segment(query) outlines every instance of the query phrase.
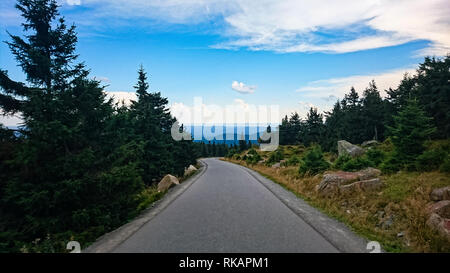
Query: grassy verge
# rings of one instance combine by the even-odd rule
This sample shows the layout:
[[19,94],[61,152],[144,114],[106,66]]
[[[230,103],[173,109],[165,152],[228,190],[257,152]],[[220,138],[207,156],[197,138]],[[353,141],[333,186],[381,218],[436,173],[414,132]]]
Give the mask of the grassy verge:
[[450,243],[440,236],[426,225],[427,218],[425,208],[429,202],[429,195],[432,189],[450,185],[450,178],[446,174],[438,172],[428,172],[424,173],[414,172],[401,172],[391,175],[385,175],[381,177],[386,185],[379,191],[365,192],[329,197],[320,197],[314,188],[320,183],[322,176],[318,175],[313,177],[300,177],[297,171],[299,167],[272,168],[261,164],[247,165],[244,161],[227,159],[228,161],[248,167],[256,171],[262,175],[281,185],[323,212],[331,217],[339,220],[347,225],[358,234],[368,239],[380,242],[385,250],[389,252],[450,252]]

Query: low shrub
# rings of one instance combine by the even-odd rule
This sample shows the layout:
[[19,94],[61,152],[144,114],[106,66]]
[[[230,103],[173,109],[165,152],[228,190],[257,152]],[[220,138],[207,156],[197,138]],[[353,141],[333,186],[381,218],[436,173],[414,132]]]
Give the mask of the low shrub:
[[391,152],[387,157],[381,164],[380,167],[383,172],[384,173],[389,174],[394,173],[398,171],[403,168],[403,162],[400,160],[398,155],[394,152]]
[[350,160],[344,163],[342,167],[342,170],[347,171],[356,171],[369,167],[373,166],[374,164],[364,156],[360,156],[360,157],[353,158]]
[[268,160],[267,161],[267,165],[272,165],[272,164],[280,161],[284,159],[284,155],[283,151],[279,148],[277,150],[271,153]]
[[295,155],[291,156],[284,164],[286,166],[294,166],[300,164],[301,160],[299,156]]
[[341,156],[340,156],[334,161],[333,168],[337,169],[341,169],[342,170],[344,165],[352,159],[351,156],[347,155],[343,155]]
[[439,171],[441,172],[450,173],[450,154],[447,154],[447,155],[445,159],[441,165],[440,164]]
[[434,148],[426,151],[416,159],[415,166],[418,171],[430,171],[439,169],[443,159],[447,158],[447,152],[438,148]]
[[253,149],[250,149],[246,156],[246,163],[250,165],[253,165],[257,163],[262,159],[260,155],[256,152],[256,150],[252,148]]
[[371,148],[370,150],[369,148],[365,154],[365,157],[370,161],[371,161],[374,166],[375,167],[379,166],[385,159],[386,158],[386,154],[381,150],[377,148]]
[[299,174],[304,175],[314,175],[322,172],[326,170],[330,167],[330,165],[324,158],[323,153],[320,146],[316,145],[318,146],[315,146],[311,147],[311,149],[307,151],[301,161],[301,163],[298,170]]

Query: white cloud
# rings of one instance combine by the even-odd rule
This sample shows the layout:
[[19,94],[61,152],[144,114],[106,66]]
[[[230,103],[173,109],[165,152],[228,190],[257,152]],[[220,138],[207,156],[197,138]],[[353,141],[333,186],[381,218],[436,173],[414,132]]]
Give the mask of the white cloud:
[[375,80],[377,87],[383,97],[385,94],[385,90],[391,87],[396,88],[402,79],[405,73],[414,74],[414,68],[404,68],[384,72],[376,74],[362,75],[356,75],[345,77],[320,80],[311,82],[306,85],[299,88],[295,91],[302,93],[302,97],[315,98],[320,98],[330,102],[338,99],[336,98],[342,98],[345,94],[349,92],[352,86],[361,94],[371,81]]
[[243,82],[233,81],[231,87],[234,90],[240,93],[245,94],[249,94],[254,93],[255,89],[256,91],[256,86],[252,86],[244,84]]
[[100,76],[95,76],[92,78],[98,81],[100,81],[106,83],[110,83],[110,79],[108,77]]
[[116,104],[117,102],[120,104],[129,105],[131,104],[131,100],[137,100],[136,94],[135,92],[117,91],[105,91],[106,95],[107,94],[106,98],[108,99],[113,98],[113,100]]
[[81,0],[68,0],[65,2],[69,5],[81,5]]
[[1,110],[0,111],[0,124],[2,124],[7,127],[15,127],[20,126],[23,121],[21,116],[18,114],[12,116],[10,115],[5,116]]
[[[255,124],[273,124],[277,123],[281,120],[280,109],[277,108],[271,108],[272,105],[254,105],[241,99],[234,99],[230,104],[221,106],[210,104],[205,104],[200,100],[201,103],[194,103],[193,107],[180,102],[172,103],[169,108],[172,115],[177,118],[178,121],[186,125],[199,124],[242,124],[246,123]],[[281,109],[283,111],[286,109]]]
[[[447,0],[321,0],[263,0],[257,1],[235,0],[66,0],[67,5],[82,5],[88,8],[82,11],[90,14],[78,15],[84,20],[79,22],[85,24],[97,24],[106,18],[113,19],[148,18],[157,23],[194,24],[222,20],[225,24],[218,23],[210,24],[214,31],[225,37],[227,41],[212,47],[227,48],[237,48],[244,47],[253,50],[271,50],[279,52],[317,52],[344,53],[397,45],[412,41],[421,40],[429,41],[429,46],[415,53],[422,55],[426,54],[443,55],[450,52],[450,6]],[[15,15],[6,10],[0,14],[0,20]]]
[[[261,2],[245,1],[239,1],[239,10],[225,17],[231,28],[230,32],[238,38],[220,45],[226,47],[247,47],[257,50],[273,50],[283,52],[322,52],[343,53],[389,46],[397,45],[416,40],[429,40],[432,52],[442,55],[450,50],[450,6],[447,0],[362,0],[358,1],[348,0],[295,1],[297,0],[277,1],[266,0]],[[331,39],[318,35],[318,31],[328,33],[333,32],[341,34],[339,38]]]

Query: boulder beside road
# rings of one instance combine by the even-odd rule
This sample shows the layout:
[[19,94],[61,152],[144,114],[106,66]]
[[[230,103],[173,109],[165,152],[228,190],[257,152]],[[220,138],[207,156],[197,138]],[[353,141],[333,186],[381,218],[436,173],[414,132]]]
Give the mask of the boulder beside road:
[[176,177],[169,174],[167,174],[158,184],[157,190],[160,192],[168,190],[172,185],[179,185],[179,182],[177,178]]
[[191,165],[189,167],[185,169],[184,176],[188,176],[195,172],[196,170],[197,172],[197,168],[195,166]]

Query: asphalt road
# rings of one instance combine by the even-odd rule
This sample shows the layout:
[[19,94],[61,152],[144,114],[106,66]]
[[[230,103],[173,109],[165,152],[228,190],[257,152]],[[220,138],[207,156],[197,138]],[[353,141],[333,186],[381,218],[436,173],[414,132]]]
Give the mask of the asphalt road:
[[240,167],[236,165],[216,159],[205,159],[204,161],[208,166],[207,170],[183,193],[162,211],[114,249],[113,252],[254,252],[339,252],[332,244],[290,209],[256,179]]

